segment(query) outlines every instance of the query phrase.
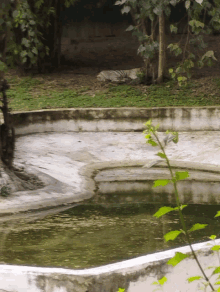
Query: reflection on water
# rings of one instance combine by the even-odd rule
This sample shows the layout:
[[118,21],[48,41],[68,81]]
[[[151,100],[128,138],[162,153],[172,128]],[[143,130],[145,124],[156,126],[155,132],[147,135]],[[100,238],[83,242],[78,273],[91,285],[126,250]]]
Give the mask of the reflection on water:
[[[5,236],[4,244],[1,243],[1,247],[0,262],[11,264],[15,264],[75,268],[75,269],[92,267],[115,262],[179,246],[186,245],[183,234],[181,234],[175,241],[164,242],[163,235],[172,230],[180,229],[178,216],[178,212],[172,212],[158,219],[152,216],[161,206],[145,204],[130,204],[107,207],[88,204],[86,205],[80,205],[55,215],[51,215],[39,220],[27,223],[18,222],[14,226],[7,223],[2,223],[0,229],[2,240]],[[216,212],[220,210],[220,206],[204,206],[194,205],[186,207],[183,211],[187,226],[189,229],[194,223],[209,224],[206,228],[192,233],[194,242],[206,241],[211,234],[219,235],[220,231],[219,222],[219,217],[213,219]]]

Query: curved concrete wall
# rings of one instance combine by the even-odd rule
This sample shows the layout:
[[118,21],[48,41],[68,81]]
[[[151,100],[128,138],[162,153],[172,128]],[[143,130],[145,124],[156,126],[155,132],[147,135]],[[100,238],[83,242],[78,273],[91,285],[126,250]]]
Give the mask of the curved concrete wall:
[[53,131],[109,131],[143,131],[144,129],[143,123],[145,123],[148,119],[152,119],[155,126],[160,122],[160,131],[166,131],[167,129],[175,131],[218,131],[220,128],[220,107],[179,107],[157,108],[93,108],[79,109],[75,108],[67,109],[62,109],[44,110],[29,112],[18,112],[12,113],[12,120],[16,130],[16,134],[20,135]]
[[[116,292],[119,287],[124,288],[126,292],[132,292],[153,291],[156,287],[151,283],[166,275],[169,280],[165,284],[163,290],[168,292],[177,291],[199,291],[198,281],[188,284],[186,278],[190,276],[201,275],[195,262],[191,255],[175,267],[166,265],[167,260],[174,256],[176,252],[190,253],[189,247],[183,247],[158,253],[148,255],[129,260],[92,269],[78,270],[51,268],[31,267],[8,265],[0,265],[0,292],[22,292],[26,291],[31,292],[102,292]],[[151,117],[153,120],[153,125],[160,123],[160,131],[166,131],[167,129],[179,131],[218,131],[220,124],[220,107],[213,107],[191,108],[149,108],[91,109],[62,109],[20,113],[13,113],[12,117],[17,135],[24,135],[34,133],[66,131],[142,131],[144,128],[143,124]],[[199,259],[203,267],[218,265],[218,258],[216,254],[212,254],[207,246],[207,242],[193,245],[195,250],[199,252]],[[217,185],[217,192],[219,188],[219,182],[218,173],[220,170],[218,166],[204,166],[198,165],[193,168],[198,170],[197,176],[201,175],[202,171],[209,171],[210,173],[205,183],[215,181]],[[93,189],[95,183],[99,183],[100,190],[104,188],[102,184],[102,176],[103,164],[95,167],[100,170],[94,181],[91,176],[94,169],[94,165],[87,166],[84,170],[84,174],[87,175],[87,186],[89,186],[89,182],[93,183]],[[92,197],[92,191],[88,190],[88,197]],[[216,240],[216,244],[220,244],[220,240]],[[212,270],[208,270],[208,276],[210,275]],[[184,162],[186,169],[188,164]],[[183,168],[185,166],[177,164]],[[142,166],[143,162],[138,164]]]
[[[94,178],[96,185],[96,192],[101,195],[100,198],[103,198],[103,202],[108,202],[109,197],[114,194],[114,198],[118,203],[135,202],[170,204],[175,204],[176,202],[174,194],[174,189],[172,184],[155,188],[153,188],[154,181],[157,179],[171,179],[170,174],[165,162],[161,161],[149,169],[143,168],[144,162],[139,161],[139,168],[137,164],[127,163],[125,168],[120,164],[111,166],[107,163],[97,164],[93,165],[94,169],[98,170],[96,175]],[[209,165],[192,162],[169,160],[174,172],[175,171],[189,171],[190,175],[187,179],[178,182],[178,191],[181,204],[220,204],[220,167],[215,165]]]

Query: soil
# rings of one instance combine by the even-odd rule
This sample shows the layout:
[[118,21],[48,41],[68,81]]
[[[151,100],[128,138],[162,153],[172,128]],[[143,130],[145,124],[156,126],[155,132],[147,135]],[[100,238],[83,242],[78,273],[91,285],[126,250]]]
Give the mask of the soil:
[[[98,92],[107,90],[109,86],[110,82],[101,82],[97,80],[97,74],[103,70],[123,70],[135,68],[139,68],[143,66],[143,61],[141,57],[137,55],[137,51],[139,44],[137,40],[131,40],[123,38],[110,38],[95,45],[94,42],[88,43],[77,52],[72,60],[64,61],[58,70],[49,74],[36,74],[35,76],[45,81],[45,86],[48,88],[58,89],[64,86],[69,89],[79,89],[87,87],[88,91],[83,93],[93,96]],[[220,57],[220,35],[210,36],[204,36],[204,41],[209,46],[199,53],[198,49],[195,54],[202,56],[207,50],[212,50],[217,60],[212,67],[205,67],[201,69],[193,69],[192,73],[193,73],[192,79],[197,85],[194,94],[201,92],[210,94],[210,92],[214,93],[209,82],[213,77],[220,77],[220,65],[219,61]],[[184,50],[186,35],[179,34],[174,36],[167,36],[167,45],[171,43],[175,43],[180,41],[180,47]],[[176,57],[167,50],[167,68],[173,67],[181,60],[180,56]],[[141,84],[137,85],[131,85],[144,92],[146,91],[146,85]],[[11,70],[10,74],[17,74],[16,70]]]

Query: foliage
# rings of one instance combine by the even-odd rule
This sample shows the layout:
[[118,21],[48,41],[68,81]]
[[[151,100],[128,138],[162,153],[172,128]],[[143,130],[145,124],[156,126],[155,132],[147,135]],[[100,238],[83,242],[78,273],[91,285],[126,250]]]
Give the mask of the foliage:
[[[49,47],[44,45],[44,37],[42,31],[44,31],[51,25],[50,20],[51,15],[55,17],[57,12],[52,6],[47,7],[46,0],[39,0],[31,2],[28,0],[23,0],[19,1],[15,0],[10,0],[10,4],[5,7],[0,8],[0,24],[6,27],[7,32],[10,37],[8,40],[7,49],[7,57],[6,62],[8,66],[13,67],[17,65],[22,68],[25,69],[33,67],[37,62],[39,58],[43,58],[50,53],[49,51]],[[80,0],[64,0],[64,5],[67,7]],[[0,70],[6,69],[4,65],[0,61]]]
[[[153,216],[159,218],[164,215],[175,210],[179,211],[180,222],[183,228],[183,229],[171,231],[165,234],[164,237],[165,241],[173,240],[182,233],[185,236],[190,248],[193,255],[203,276],[194,276],[187,278],[189,284],[194,281],[203,279],[204,280],[203,284],[205,287],[210,286],[211,290],[214,291],[220,292],[220,288],[214,289],[214,288],[209,279],[206,275],[194,251],[192,246],[191,241],[189,234],[192,232],[205,228],[208,224],[203,224],[195,223],[188,231],[183,218],[182,211],[188,205],[181,205],[177,188],[177,181],[190,177],[187,171],[182,172],[176,171],[174,176],[173,171],[168,158],[166,155],[165,150],[163,145],[158,138],[157,132],[159,125],[153,127],[151,119],[144,124],[147,128],[144,132],[144,134],[148,134],[144,137],[148,140],[146,142],[154,147],[159,146],[162,151],[156,154],[163,159],[165,159],[169,170],[170,171],[171,179],[159,180],[154,181],[154,187],[167,185],[168,183],[172,183],[174,187],[176,201],[177,207],[174,208],[165,206],[161,207]],[[167,263],[169,265],[175,266],[190,255],[179,252],[176,252],[174,257],[170,259]],[[164,275],[162,278],[157,281],[153,282],[152,285],[157,285],[161,288],[167,281],[167,279]],[[166,135],[171,133],[173,142],[178,144],[178,133],[167,130]],[[220,266],[216,267],[211,266],[207,268],[214,268],[211,276],[216,274],[220,274]],[[211,247],[211,250],[216,251],[220,251],[220,245],[215,245]],[[211,235],[209,238],[214,241],[217,235]],[[218,211],[215,217],[220,217],[220,211]],[[220,281],[218,281],[213,284],[216,285],[220,285]],[[220,276],[217,278],[220,279]]]
[[[207,46],[204,43],[202,34],[210,34],[212,29],[219,30],[220,28],[220,2],[215,0],[213,6],[206,0],[197,0],[193,2],[186,0],[185,3],[185,7],[187,11],[188,22],[188,26],[185,45],[183,51],[180,47],[180,41],[174,44],[170,44],[167,48],[177,56],[182,54],[182,61],[174,68],[169,68],[169,73],[172,79],[178,81],[179,87],[186,83],[187,80],[191,78],[191,69],[196,66],[201,69],[205,65],[212,66],[214,61],[218,60],[214,56],[214,51],[208,51],[203,55],[199,54],[198,50],[202,50]],[[177,0],[171,0],[161,1],[153,0],[146,2],[142,0],[118,0],[114,5],[124,5],[120,13],[131,13],[136,23],[136,26],[130,25],[127,29],[127,31],[133,31],[132,35],[137,36],[141,44],[138,49],[137,53],[141,55],[144,59],[152,59],[158,51],[159,43],[152,36],[155,32],[155,25],[153,29],[151,36],[149,36],[144,28],[143,22],[145,24],[146,19],[150,19],[152,27],[154,23],[153,21],[164,11],[164,13],[167,18],[170,14],[170,5],[174,6],[181,1]],[[177,33],[178,29],[177,24],[171,24],[170,29],[171,33]],[[212,17],[206,28],[204,22],[206,13]],[[201,15],[204,15],[203,22],[201,20]]]

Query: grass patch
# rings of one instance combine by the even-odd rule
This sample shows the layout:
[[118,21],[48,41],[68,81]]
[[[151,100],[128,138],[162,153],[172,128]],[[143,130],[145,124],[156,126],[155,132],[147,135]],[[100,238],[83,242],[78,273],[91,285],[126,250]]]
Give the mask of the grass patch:
[[88,93],[89,87],[85,86],[80,88],[68,88],[66,80],[55,80],[49,74],[47,78],[41,77],[25,77],[11,76],[8,74],[7,79],[11,87],[7,92],[10,104],[10,108],[14,111],[23,111],[58,108],[85,107],[158,107],[181,106],[215,106],[220,105],[220,96],[219,92],[220,86],[220,78],[209,78],[208,83],[201,80],[192,80],[187,85],[180,87],[172,81],[159,85],[142,86],[122,85],[116,85],[110,84],[108,88],[99,92],[94,92],[91,97]]

